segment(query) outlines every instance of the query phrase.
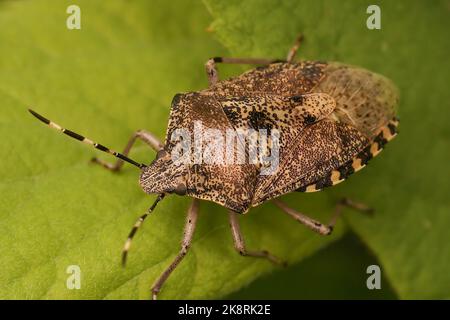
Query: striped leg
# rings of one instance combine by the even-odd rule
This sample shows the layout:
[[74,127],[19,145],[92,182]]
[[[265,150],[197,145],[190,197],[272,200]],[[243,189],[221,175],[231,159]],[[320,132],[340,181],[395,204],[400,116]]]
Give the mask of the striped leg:
[[164,198],[165,194],[160,194],[152,205],[148,210],[146,213],[139,217],[139,218],[134,225],[129,234],[122,251],[122,265],[124,266],[126,265],[127,255],[131,245],[132,240],[137,231],[141,226],[146,218],[152,213],[159,202]]
[[77,140],[92,146],[99,150],[110,154],[118,158],[122,161],[125,161],[134,165],[141,168],[146,166],[137,162],[133,160],[122,154],[112,150],[81,135],[70,130],[66,129],[55,123],[51,121],[34,111],[30,109],[28,110],[31,114],[42,122],[55,129]]
[[372,213],[373,209],[363,204],[355,202],[346,198],[344,198],[337,203],[333,214],[328,225],[325,225],[293,209],[288,206],[283,202],[277,199],[273,200],[273,203],[277,206],[284,212],[296,220],[312,230],[322,235],[330,235],[332,232],[337,220],[342,213],[343,208],[346,207],[352,208],[361,211],[361,212]]
[[237,251],[243,256],[248,256],[255,257],[264,258],[268,259],[272,263],[281,265],[286,266],[286,262],[281,261],[280,259],[274,256],[265,250],[257,251],[251,251],[247,250],[245,244],[240,228],[238,221],[238,213],[233,211],[229,210],[229,217],[230,225],[234,242],[234,246]]
[[[138,130],[132,135],[122,153],[123,155],[127,156],[137,139],[139,139],[143,141],[151,147],[154,151],[160,151],[163,147],[163,145],[156,136],[149,132],[144,130]],[[124,161],[121,159],[119,159],[113,164],[94,157],[91,161],[101,165],[105,168],[112,171],[119,171],[123,165]]]
[[181,249],[175,258],[169,266],[160,276],[153,285],[151,289],[152,293],[152,299],[156,300],[159,292],[160,292],[163,285],[170,275],[183,259],[187,253],[189,248],[190,248],[197,221],[198,213],[198,209],[199,199],[193,199],[187,215],[184,231],[184,235],[182,240]]

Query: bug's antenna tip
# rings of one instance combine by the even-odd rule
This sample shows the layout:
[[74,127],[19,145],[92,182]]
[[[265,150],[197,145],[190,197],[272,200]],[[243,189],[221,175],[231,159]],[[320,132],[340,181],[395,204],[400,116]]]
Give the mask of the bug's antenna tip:
[[32,107],[26,109],[32,114],[35,115],[38,113],[36,112],[32,109],[30,108]]
[[49,120],[36,112],[33,110],[29,108],[28,107],[28,111],[35,117],[41,121],[48,125],[50,124],[50,120]]

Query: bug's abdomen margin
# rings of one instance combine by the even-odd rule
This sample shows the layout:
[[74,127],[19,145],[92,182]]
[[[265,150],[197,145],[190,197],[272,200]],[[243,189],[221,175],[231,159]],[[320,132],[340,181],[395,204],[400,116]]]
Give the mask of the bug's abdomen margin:
[[299,192],[314,192],[322,190],[323,188],[333,186],[344,181],[349,176],[365,167],[370,160],[381,152],[386,144],[394,138],[397,134],[397,127],[399,123],[398,119],[395,117],[389,121],[387,125],[382,127],[379,132],[370,144],[365,147],[360,153],[351,160],[347,162],[343,165],[331,171],[324,177],[309,185],[303,186],[296,190]]

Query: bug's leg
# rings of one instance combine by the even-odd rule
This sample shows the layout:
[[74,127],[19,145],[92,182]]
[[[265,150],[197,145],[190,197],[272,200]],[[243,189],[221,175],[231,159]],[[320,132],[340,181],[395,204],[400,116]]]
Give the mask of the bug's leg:
[[233,211],[229,210],[229,217],[230,225],[234,242],[234,246],[237,251],[243,256],[247,256],[265,258],[271,262],[275,264],[279,264],[285,266],[286,262],[282,261],[265,250],[255,251],[251,251],[247,250],[245,244],[240,228],[238,221],[238,213]]
[[289,51],[286,60],[288,63],[292,63],[303,39],[303,35],[301,33],[297,38],[292,48]]
[[[333,227],[331,226],[327,226],[293,209],[288,206],[283,202],[279,200],[275,199],[273,203],[285,212],[296,220],[312,230],[322,235],[328,235],[332,233]],[[334,216],[331,220],[332,222],[338,220],[335,213]],[[338,216],[340,213],[338,211]]]
[[161,288],[170,275],[186,255],[191,244],[197,221],[198,213],[198,207],[199,199],[193,199],[187,215],[186,221],[184,229],[184,235],[182,240],[181,249],[175,258],[169,266],[160,276],[153,285],[151,289],[152,295],[152,299],[156,300]]
[[209,85],[211,86],[215,84],[219,81],[219,77],[216,63],[233,64],[248,64],[263,65],[267,65],[281,60],[276,60],[257,58],[233,58],[219,57],[215,57],[210,59],[205,63],[205,67],[208,79]]
[[322,235],[330,235],[332,232],[335,224],[337,220],[341,214],[344,207],[349,207],[360,211],[370,213],[374,211],[367,206],[363,204],[355,202],[346,198],[344,198],[337,203],[333,214],[328,225],[323,224],[318,221],[307,216],[286,205],[285,203],[277,199],[273,200],[273,203],[279,207],[284,212],[296,220],[312,230]]
[[[122,153],[125,157],[130,151],[137,139],[139,139],[143,141],[156,151],[162,150],[163,145],[158,138],[151,133],[147,131],[143,130],[138,130],[132,135]],[[105,168],[112,171],[118,171],[123,166],[124,162],[123,160],[119,159],[114,163],[107,162],[98,158],[94,157],[91,161],[101,165]]]
[[337,220],[342,213],[342,210],[347,207],[370,215],[374,212],[373,208],[370,207],[365,204],[358,202],[352,200],[348,198],[342,198],[342,199],[338,201],[335,207],[334,211],[330,220],[329,225],[332,229],[334,225],[335,225]]

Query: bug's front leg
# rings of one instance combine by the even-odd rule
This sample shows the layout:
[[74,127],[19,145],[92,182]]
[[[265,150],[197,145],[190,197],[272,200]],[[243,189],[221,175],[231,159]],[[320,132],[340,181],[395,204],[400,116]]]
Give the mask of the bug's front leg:
[[368,213],[372,213],[373,209],[365,205],[351,200],[346,198],[343,198],[337,203],[333,214],[331,218],[329,223],[326,225],[299,212],[289,206],[283,202],[277,199],[273,200],[273,203],[280,208],[284,212],[296,220],[312,230],[322,235],[330,235],[332,232],[337,220],[342,213],[343,208],[346,207],[352,208],[360,211]]
[[[139,139],[143,141],[150,146],[153,150],[158,151],[162,149],[163,145],[159,139],[156,136],[149,132],[144,130],[139,130],[134,132],[127,144],[122,153],[123,155],[127,156],[137,139]],[[124,161],[119,159],[114,163],[107,162],[98,158],[94,157],[91,161],[101,165],[105,168],[112,171],[119,171],[123,165]]]
[[152,295],[152,299],[155,300],[163,285],[170,275],[178,265],[183,259],[187,253],[190,247],[194,233],[197,221],[198,213],[199,200],[194,198],[189,208],[184,229],[184,235],[182,240],[181,249],[173,261],[169,266],[160,276],[153,285],[151,289]]
[[238,221],[238,216],[239,214],[233,211],[229,210],[229,217],[230,225],[234,242],[234,246],[237,251],[243,256],[248,256],[255,257],[264,258],[268,259],[272,263],[281,265],[286,266],[286,262],[282,261],[277,257],[271,254],[265,250],[255,251],[251,251],[247,250],[245,244],[240,228]]

